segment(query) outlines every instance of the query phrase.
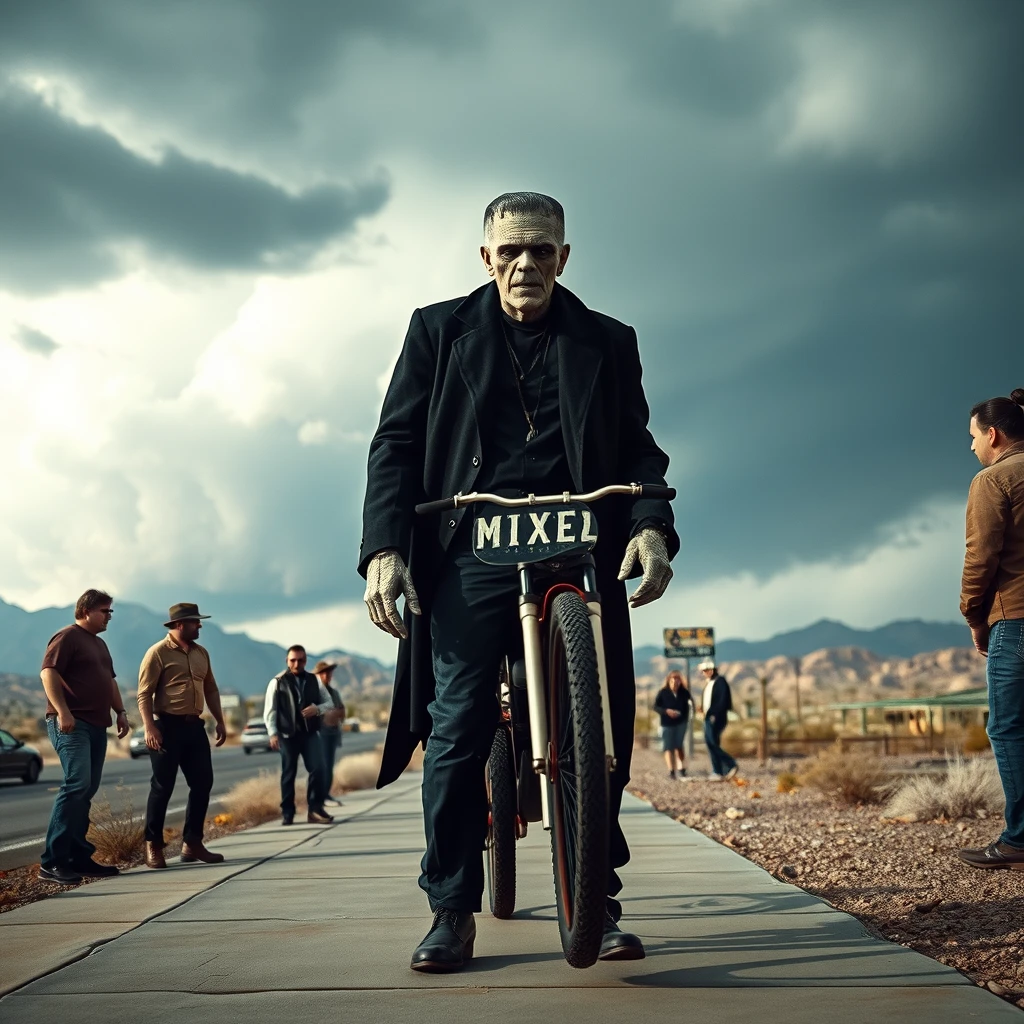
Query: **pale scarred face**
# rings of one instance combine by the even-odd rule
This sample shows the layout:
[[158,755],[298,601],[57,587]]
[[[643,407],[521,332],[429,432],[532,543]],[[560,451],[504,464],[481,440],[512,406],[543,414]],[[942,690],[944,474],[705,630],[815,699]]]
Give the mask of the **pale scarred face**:
[[563,272],[571,248],[562,242],[559,225],[546,215],[520,214],[495,218],[491,223],[485,242],[480,251],[488,275],[496,281],[504,311],[516,320],[529,321],[543,316],[549,308],[556,278]]

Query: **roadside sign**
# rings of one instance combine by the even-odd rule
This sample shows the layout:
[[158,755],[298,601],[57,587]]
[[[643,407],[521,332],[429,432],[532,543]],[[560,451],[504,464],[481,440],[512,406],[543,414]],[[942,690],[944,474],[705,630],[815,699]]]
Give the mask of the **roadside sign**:
[[239,708],[241,705],[241,700],[239,694],[221,694],[220,697],[221,708],[225,710]]
[[667,628],[663,630],[664,650],[664,656],[668,658],[695,658],[714,657],[715,653],[714,628],[708,627],[693,627],[691,628]]

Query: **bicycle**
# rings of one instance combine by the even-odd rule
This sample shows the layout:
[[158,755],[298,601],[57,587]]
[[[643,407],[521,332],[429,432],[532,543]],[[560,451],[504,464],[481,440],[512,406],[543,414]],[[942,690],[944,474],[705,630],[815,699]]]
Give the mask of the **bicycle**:
[[519,610],[523,637],[522,658],[509,651],[497,685],[501,711],[487,765],[488,833],[484,854],[490,909],[497,918],[511,917],[515,903],[515,841],[526,835],[528,822],[540,820],[551,835],[553,875],[561,945],[568,964],[583,969],[597,961],[604,930],[608,874],[609,774],[615,768],[599,596],[592,550],[597,540],[597,520],[587,504],[613,494],[673,500],[674,488],[635,483],[606,486],[588,493],[504,498],[495,494],[475,492],[416,505],[417,515],[479,505],[473,523],[473,551],[477,558],[490,565],[516,567],[520,585]]

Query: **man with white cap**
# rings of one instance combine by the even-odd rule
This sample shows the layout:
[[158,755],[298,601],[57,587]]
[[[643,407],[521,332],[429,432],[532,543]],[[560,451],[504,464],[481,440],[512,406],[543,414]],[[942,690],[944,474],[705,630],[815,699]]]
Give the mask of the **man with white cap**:
[[714,659],[705,659],[699,667],[707,682],[703,691],[702,704],[704,716],[704,736],[712,767],[709,779],[715,781],[733,778],[738,772],[738,764],[721,746],[720,737],[726,726],[729,712],[732,708],[731,690],[725,677],[719,674]]

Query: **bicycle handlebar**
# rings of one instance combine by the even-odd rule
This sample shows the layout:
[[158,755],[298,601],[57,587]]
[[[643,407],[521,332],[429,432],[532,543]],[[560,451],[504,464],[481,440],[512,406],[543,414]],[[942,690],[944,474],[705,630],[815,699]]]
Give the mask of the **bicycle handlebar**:
[[629,495],[656,499],[671,500],[676,497],[676,489],[661,485],[633,483],[628,485],[609,485],[584,494],[572,494],[568,492],[552,495],[530,495],[520,498],[505,498],[495,494],[474,492],[415,505],[415,513],[421,515],[451,510],[477,503],[491,503],[506,507],[527,507],[538,504],[577,501],[585,503],[592,502],[613,494]]

